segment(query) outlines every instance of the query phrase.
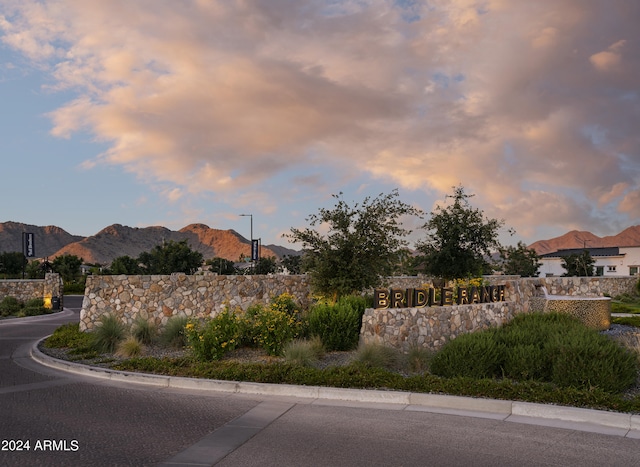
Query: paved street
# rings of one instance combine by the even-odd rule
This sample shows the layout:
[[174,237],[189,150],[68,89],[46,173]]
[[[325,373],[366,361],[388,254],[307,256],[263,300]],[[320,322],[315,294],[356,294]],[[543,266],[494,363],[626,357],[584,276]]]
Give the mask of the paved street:
[[[29,358],[29,351],[35,341],[48,334],[63,322],[77,321],[80,305],[79,298],[65,297],[65,311],[52,316],[0,321],[0,466],[167,465],[276,466],[357,466],[472,465],[476,466],[545,465],[569,466],[640,465],[640,440],[563,428],[510,422],[500,419],[468,417],[404,409],[391,405],[243,395],[153,387],[74,375],[45,367]],[[29,450],[17,451],[18,444],[29,440]]]

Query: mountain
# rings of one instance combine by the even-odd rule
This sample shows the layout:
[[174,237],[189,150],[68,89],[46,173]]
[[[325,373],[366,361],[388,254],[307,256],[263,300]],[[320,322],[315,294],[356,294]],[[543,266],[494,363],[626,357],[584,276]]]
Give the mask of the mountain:
[[[213,229],[204,224],[191,224],[176,232],[160,226],[134,228],[116,224],[109,226],[92,236],[86,237],[73,235],[56,226],[37,226],[9,221],[0,224],[0,252],[22,251],[22,232],[34,233],[36,257],[53,259],[57,256],[68,254],[83,258],[85,263],[108,265],[115,258],[121,256],[137,257],[141,253],[150,250],[164,242],[185,240],[192,249],[202,253],[205,259],[220,257],[236,262],[242,253],[245,257],[250,255],[250,241],[233,230],[225,230]],[[616,235],[603,237],[599,237],[587,231],[571,231],[561,236],[547,240],[540,240],[528,246],[533,249],[540,255],[564,249],[591,247],[640,246],[640,225],[628,228]],[[281,258],[286,255],[300,255],[299,251],[276,245],[262,245],[261,256]]]
[[38,226],[9,221],[9,222],[0,223],[0,252],[19,252],[23,251],[22,242],[22,232],[34,233],[34,243],[36,256],[43,258],[53,256],[55,253],[68,244],[82,240],[82,236],[72,235],[60,228],[55,226]]
[[[141,228],[135,228],[114,224],[89,237],[74,236],[56,227],[40,227],[12,222],[0,223],[0,251],[22,251],[22,231],[35,233],[36,256],[53,258],[66,254],[78,256],[90,264],[109,264],[115,258],[121,256],[137,257],[140,253],[151,250],[156,246],[169,241],[179,242],[185,240],[192,249],[201,253],[205,259],[220,257],[236,262],[242,254],[250,256],[250,242],[233,230],[224,230],[212,229],[203,224],[192,224],[177,231],[172,231],[164,227],[157,226]],[[275,256],[279,258],[286,254],[300,255],[298,251],[282,247],[263,246],[260,254],[264,257]]]
[[538,255],[554,252],[563,249],[586,248],[613,247],[617,247],[640,246],[640,225],[630,227],[616,235],[611,236],[599,237],[587,231],[571,231],[559,237],[547,240],[540,240],[528,246],[530,249],[534,249]]

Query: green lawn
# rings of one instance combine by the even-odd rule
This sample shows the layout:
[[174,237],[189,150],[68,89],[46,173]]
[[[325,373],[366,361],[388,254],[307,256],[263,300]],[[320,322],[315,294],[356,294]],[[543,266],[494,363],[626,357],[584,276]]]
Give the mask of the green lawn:
[[623,313],[640,314],[640,300],[633,301],[625,300],[620,300],[616,298],[612,300],[612,313]]

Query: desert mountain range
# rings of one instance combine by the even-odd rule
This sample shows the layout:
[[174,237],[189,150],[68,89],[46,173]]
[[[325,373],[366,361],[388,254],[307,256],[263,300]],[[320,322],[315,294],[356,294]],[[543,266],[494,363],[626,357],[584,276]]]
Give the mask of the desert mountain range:
[[[205,259],[220,257],[236,262],[241,255],[250,256],[250,241],[233,230],[224,230],[214,229],[202,224],[191,224],[176,232],[160,226],[135,228],[115,224],[105,228],[93,236],[85,237],[73,235],[56,226],[47,226],[43,227],[15,222],[0,223],[0,252],[22,251],[22,232],[33,232],[37,257],[53,259],[57,256],[68,254],[77,256],[83,259],[85,263],[107,265],[116,257],[123,256],[137,257],[141,253],[165,242],[186,240],[191,248],[202,253]],[[572,231],[553,239],[537,241],[529,246],[540,255],[564,249],[577,248],[640,246],[640,225],[628,228],[614,236],[599,237],[587,231]],[[281,258],[286,255],[298,255],[299,251],[282,246],[272,245],[263,245],[261,253],[263,257],[272,257]]]
[[[58,227],[52,226],[43,227],[13,222],[0,223],[0,252],[22,251],[22,232],[34,233],[34,242],[37,257],[53,259],[58,256],[67,254],[77,256],[83,259],[85,263],[107,265],[116,257],[123,256],[137,257],[141,253],[150,250],[164,242],[186,240],[190,248],[203,254],[204,259],[220,257],[233,261],[238,261],[241,255],[250,256],[250,241],[233,230],[225,230],[213,229],[203,224],[191,224],[177,231],[158,226],[139,228],[134,228],[116,224],[109,226],[92,236],[86,237],[72,235]],[[297,255],[299,251],[276,245],[262,245],[261,256],[281,258],[285,255]]]
[[548,240],[542,240],[532,243],[529,248],[534,249],[538,255],[554,252],[563,249],[586,248],[617,247],[627,247],[640,246],[640,225],[630,227],[615,235],[611,236],[599,237],[587,231],[571,231],[559,237]]

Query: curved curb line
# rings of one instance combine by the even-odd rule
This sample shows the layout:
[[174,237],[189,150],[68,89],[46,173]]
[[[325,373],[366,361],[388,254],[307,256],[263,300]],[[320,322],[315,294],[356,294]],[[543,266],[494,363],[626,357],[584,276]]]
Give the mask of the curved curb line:
[[285,384],[242,382],[156,375],[113,370],[70,362],[51,357],[41,352],[38,348],[39,341],[34,343],[30,353],[33,359],[43,365],[60,370],[80,375],[120,382],[134,383],[168,388],[213,391],[249,395],[292,397],[318,400],[400,405],[403,410],[432,412],[486,418],[525,423],[535,423],[543,420],[557,426],[584,431],[593,431],[630,438],[640,439],[640,415],[604,411],[515,401],[486,399],[436,394],[326,387],[318,386],[301,386]]

